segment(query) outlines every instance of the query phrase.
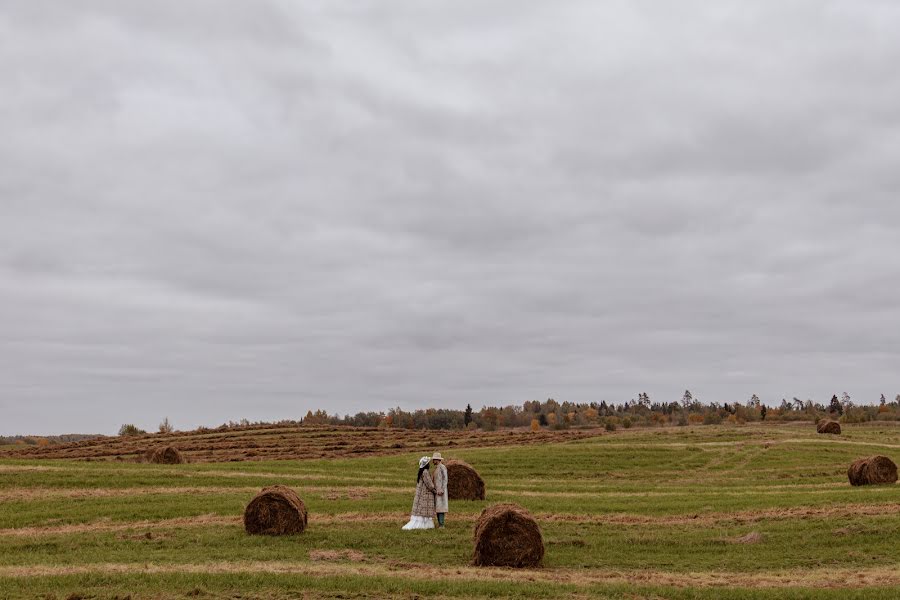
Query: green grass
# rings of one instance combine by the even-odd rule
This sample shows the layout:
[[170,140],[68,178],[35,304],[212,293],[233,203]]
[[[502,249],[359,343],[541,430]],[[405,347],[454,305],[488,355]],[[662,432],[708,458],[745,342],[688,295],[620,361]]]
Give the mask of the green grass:
[[[850,569],[900,572],[900,511],[859,514],[855,505],[900,505],[900,485],[852,488],[845,479],[850,460],[878,452],[900,460],[900,428],[889,425],[846,427],[844,437],[818,436],[807,427],[701,427],[630,431],[563,444],[445,451],[476,466],[488,484],[487,502],[452,502],[447,531],[400,532],[411,502],[417,455],[331,460],[202,464],[167,466],[114,462],[0,461],[0,529],[88,524],[113,525],[215,514],[233,519],[224,523],[179,525],[155,523],[126,530],[51,531],[32,536],[0,532],[0,569],[25,569],[24,576],[0,576],[0,598],[65,597],[71,593],[102,598],[181,598],[195,590],[207,597],[262,597],[267,598],[440,595],[450,597],[767,598],[898,598],[900,587],[868,586],[864,578],[850,589],[814,590],[810,581],[765,588],[753,588],[753,579],[774,573],[803,574]],[[468,576],[473,515],[495,501],[516,501],[540,519],[546,548],[545,567],[530,580],[490,581]],[[313,516],[306,534],[288,538],[249,537],[235,521],[257,487],[282,482],[297,488]],[[638,574],[647,570],[674,576],[727,573],[741,580],[725,587],[666,587],[632,575],[629,583],[598,581],[596,576],[613,573]],[[361,551],[365,560],[312,561],[311,551]],[[314,573],[259,573],[249,563],[319,569]],[[644,523],[588,521],[599,514],[646,518]],[[236,572],[179,572],[197,565],[231,565]],[[792,509],[791,515],[767,514],[749,521],[734,518],[739,514]],[[734,539],[753,531],[763,534],[762,543],[736,544]],[[417,569],[439,574],[436,581],[414,576]],[[141,573],[147,565],[166,571]],[[376,571],[359,575],[360,565]],[[110,573],[109,564],[127,572]],[[557,572],[562,581],[546,581]]]

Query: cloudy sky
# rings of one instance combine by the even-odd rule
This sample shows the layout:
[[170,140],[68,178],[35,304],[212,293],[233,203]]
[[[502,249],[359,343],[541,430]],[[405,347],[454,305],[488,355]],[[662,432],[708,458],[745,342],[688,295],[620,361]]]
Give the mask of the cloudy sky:
[[703,401],[743,401],[756,392],[769,404],[794,396],[824,401],[846,390],[860,403],[900,393],[900,35],[900,3],[890,0],[520,2],[516,0],[420,1],[0,1],[0,433],[114,432],[125,421],[153,429],[165,415],[181,428],[236,419],[296,418],[317,407],[331,412],[516,403],[531,399],[622,402],[646,390],[654,400],[677,400],[688,387]]

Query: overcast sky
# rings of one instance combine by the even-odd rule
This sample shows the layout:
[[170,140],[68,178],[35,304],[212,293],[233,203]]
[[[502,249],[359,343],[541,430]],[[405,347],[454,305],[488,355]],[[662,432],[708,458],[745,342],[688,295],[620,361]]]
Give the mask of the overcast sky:
[[0,433],[114,432],[125,421],[152,429],[167,415],[179,429],[237,419],[297,418],[317,407],[333,412],[516,403],[532,399],[623,402],[646,390],[654,400],[677,400],[687,387],[702,401],[745,401],[755,392],[771,405],[793,396],[824,402],[846,390],[861,404],[900,392],[900,2],[884,1],[455,1],[80,1],[0,0]]

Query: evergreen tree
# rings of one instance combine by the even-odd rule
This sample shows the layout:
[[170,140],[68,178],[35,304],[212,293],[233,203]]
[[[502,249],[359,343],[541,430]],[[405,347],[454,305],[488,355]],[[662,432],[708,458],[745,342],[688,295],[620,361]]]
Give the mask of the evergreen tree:
[[829,413],[835,414],[839,415],[839,416],[843,414],[843,408],[840,401],[838,399],[837,395],[833,395],[828,409]]
[[467,428],[473,419],[473,411],[470,404],[467,404],[464,414],[464,424]]

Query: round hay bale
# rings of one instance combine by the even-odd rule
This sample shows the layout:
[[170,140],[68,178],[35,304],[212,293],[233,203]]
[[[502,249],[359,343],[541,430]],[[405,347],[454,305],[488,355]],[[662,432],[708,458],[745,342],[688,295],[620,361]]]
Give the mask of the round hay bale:
[[485,485],[483,480],[474,468],[462,461],[458,460],[448,460],[445,464],[447,471],[447,476],[448,496],[450,500],[485,500]]
[[166,446],[154,449],[149,454],[149,462],[157,464],[184,464],[185,462],[184,458],[178,449],[172,446]]
[[281,484],[264,488],[253,498],[246,508],[244,514],[244,526],[247,533],[257,535],[287,535],[301,533],[306,529],[308,521],[308,513],[305,505],[294,490]]
[[473,564],[477,566],[500,566],[520,568],[540,566],[544,555],[544,547],[540,527],[527,510],[518,505],[510,503],[501,503],[485,508],[476,522],[474,533],[474,553]]
[[822,434],[828,434],[841,435],[841,427],[839,423],[835,421],[821,421],[817,426],[817,433]]
[[858,459],[851,464],[848,470],[848,476],[850,483],[854,486],[878,484],[892,484],[898,481],[898,471],[897,466],[890,458],[883,456],[877,455]]

